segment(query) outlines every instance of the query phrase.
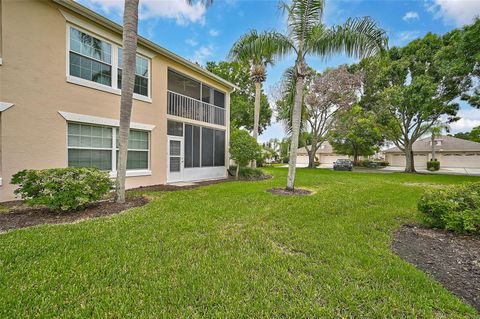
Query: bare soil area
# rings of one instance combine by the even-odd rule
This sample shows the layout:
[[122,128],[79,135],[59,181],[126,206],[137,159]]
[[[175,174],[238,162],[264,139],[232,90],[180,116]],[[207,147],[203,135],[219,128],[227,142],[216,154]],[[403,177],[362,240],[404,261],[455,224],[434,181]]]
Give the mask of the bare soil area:
[[393,250],[403,259],[413,264],[417,267],[433,277],[449,290],[469,303],[480,312],[480,238],[471,236],[463,236],[441,230],[424,228],[418,225],[405,225],[395,235],[392,245]]
[[81,220],[104,216],[112,215],[131,208],[142,206],[148,203],[148,199],[141,197],[128,198],[124,204],[120,204],[116,203],[111,200],[98,202],[89,206],[83,210],[64,212],[54,212],[45,207],[31,207],[24,204],[20,201],[15,201],[2,203],[3,207],[7,207],[8,211],[0,213],[0,232],[43,224],[55,224],[72,223]]

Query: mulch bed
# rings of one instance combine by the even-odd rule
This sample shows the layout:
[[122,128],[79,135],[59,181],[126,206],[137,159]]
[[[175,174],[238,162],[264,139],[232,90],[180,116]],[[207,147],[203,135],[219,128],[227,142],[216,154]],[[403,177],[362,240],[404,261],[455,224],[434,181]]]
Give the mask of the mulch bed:
[[112,215],[131,208],[142,206],[148,203],[148,199],[141,197],[127,198],[125,204],[119,204],[112,201],[104,201],[93,204],[83,210],[59,213],[53,212],[45,207],[32,207],[24,205],[21,201],[14,201],[1,204],[12,210],[6,212],[0,213],[0,232],[43,224],[53,224],[72,223],[76,221],[98,217]]
[[480,311],[480,237],[463,236],[437,229],[430,229],[417,225],[405,225],[395,235],[392,245],[393,250],[403,259],[413,264],[417,267],[433,277],[454,294],[462,298],[467,302]]
[[304,189],[294,189],[293,191],[287,190],[284,188],[273,188],[265,190],[268,192],[277,195],[296,196],[304,196],[312,194],[312,191]]

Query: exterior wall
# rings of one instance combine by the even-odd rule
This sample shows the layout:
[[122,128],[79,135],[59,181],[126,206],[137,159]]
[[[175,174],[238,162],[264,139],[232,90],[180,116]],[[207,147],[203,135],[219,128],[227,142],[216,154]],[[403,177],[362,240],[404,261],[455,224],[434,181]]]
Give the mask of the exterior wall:
[[[67,65],[66,54],[67,47],[66,20],[55,3],[47,1],[2,1],[3,48],[2,57],[3,63],[0,67],[0,100],[16,104],[1,114],[0,134],[1,138],[1,161],[3,184],[0,188],[0,201],[13,199],[13,186],[9,184],[12,175],[20,170],[28,168],[35,169],[62,167],[67,166],[67,121],[57,112],[61,111],[114,119],[119,119],[120,95],[102,91],[70,83],[66,80]],[[150,77],[152,102],[133,100],[132,122],[155,125],[150,134],[150,176],[127,177],[127,188],[165,183],[167,170],[166,165],[166,133],[167,71],[169,67],[192,77],[226,93],[226,108],[228,117],[229,101],[229,89],[205,76],[145,48],[138,48],[152,53]],[[106,34],[111,34],[112,39],[119,39],[118,35],[92,22],[88,22],[100,29]],[[227,144],[229,121],[227,116],[226,133]],[[206,123],[201,122],[203,126],[213,126]]]

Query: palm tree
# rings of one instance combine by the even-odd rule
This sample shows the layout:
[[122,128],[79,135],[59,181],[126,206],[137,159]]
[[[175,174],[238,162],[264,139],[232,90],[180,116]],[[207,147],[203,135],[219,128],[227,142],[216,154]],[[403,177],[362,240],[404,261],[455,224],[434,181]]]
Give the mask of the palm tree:
[[121,203],[125,203],[125,184],[128,148],[128,140],[130,128],[130,124],[132,105],[135,75],[135,66],[137,46],[138,14],[138,6],[139,0],[125,0],[123,23],[123,46],[122,57],[123,65],[121,89],[120,115],[119,136],[119,151],[117,165],[116,192],[116,202]]
[[[260,112],[261,96],[262,84],[266,79],[267,74],[266,69],[269,64],[273,64],[273,51],[267,46],[253,45],[257,40],[265,34],[259,35],[256,30],[251,30],[245,34],[236,42],[234,44],[229,53],[230,59],[250,65],[250,76],[252,81],[255,85],[254,123],[253,128],[253,136],[256,140],[258,139]],[[255,159],[252,163],[252,167],[256,167],[256,162]]]
[[369,17],[357,18],[350,18],[342,25],[328,27],[322,23],[322,19],[324,8],[324,0],[292,0],[290,4],[282,2],[280,6],[287,15],[287,31],[286,35],[276,32],[268,32],[261,36],[254,42],[252,46],[267,48],[277,56],[285,56],[291,53],[296,53],[294,73],[296,79],[294,105],[292,116],[292,128],[287,186],[286,190],[294,191],[296,161],[301,118],[304,84],[304,80],[309,71],[306,61],[306,55],[317,55],[325,58],[337,53],[343,52],[349,56],[360,58],[378,53],[387,47],[387,38],[384,30],[378,27],[375,21]]
[[[119,150],[117,164],[116,193],[115,200],[119,203],[125,203],[125,183],[127,162],[128,150],[128,139],[129,135],[135,75],[135,66],[137,46],[138,20],[138,8],[139,0],[125,0],[123,22],[123,47],[122,58],[123,64],[120,109],[119,142]],[[205,6],[209,6],[214,0],[200,0]],[[192,4],[193,0],[185,0],[188,4]]]

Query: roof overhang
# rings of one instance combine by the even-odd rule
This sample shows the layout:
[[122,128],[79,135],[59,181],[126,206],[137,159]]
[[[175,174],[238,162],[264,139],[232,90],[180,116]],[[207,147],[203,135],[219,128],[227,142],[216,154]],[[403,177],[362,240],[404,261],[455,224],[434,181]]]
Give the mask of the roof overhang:
[[[240,89],[236,85],[208,71],[196,64],[166,49],[139,35],[137,40],[139,44],[164,56],[211,79],[229,88],[230,88],[230,92]],[[72,0],[51,0],[54,2],[65,8],[66,8],[84,17],[97,23],[114,32],[122,35],[123,31],[122,26],[91,10],[79,4]]]

